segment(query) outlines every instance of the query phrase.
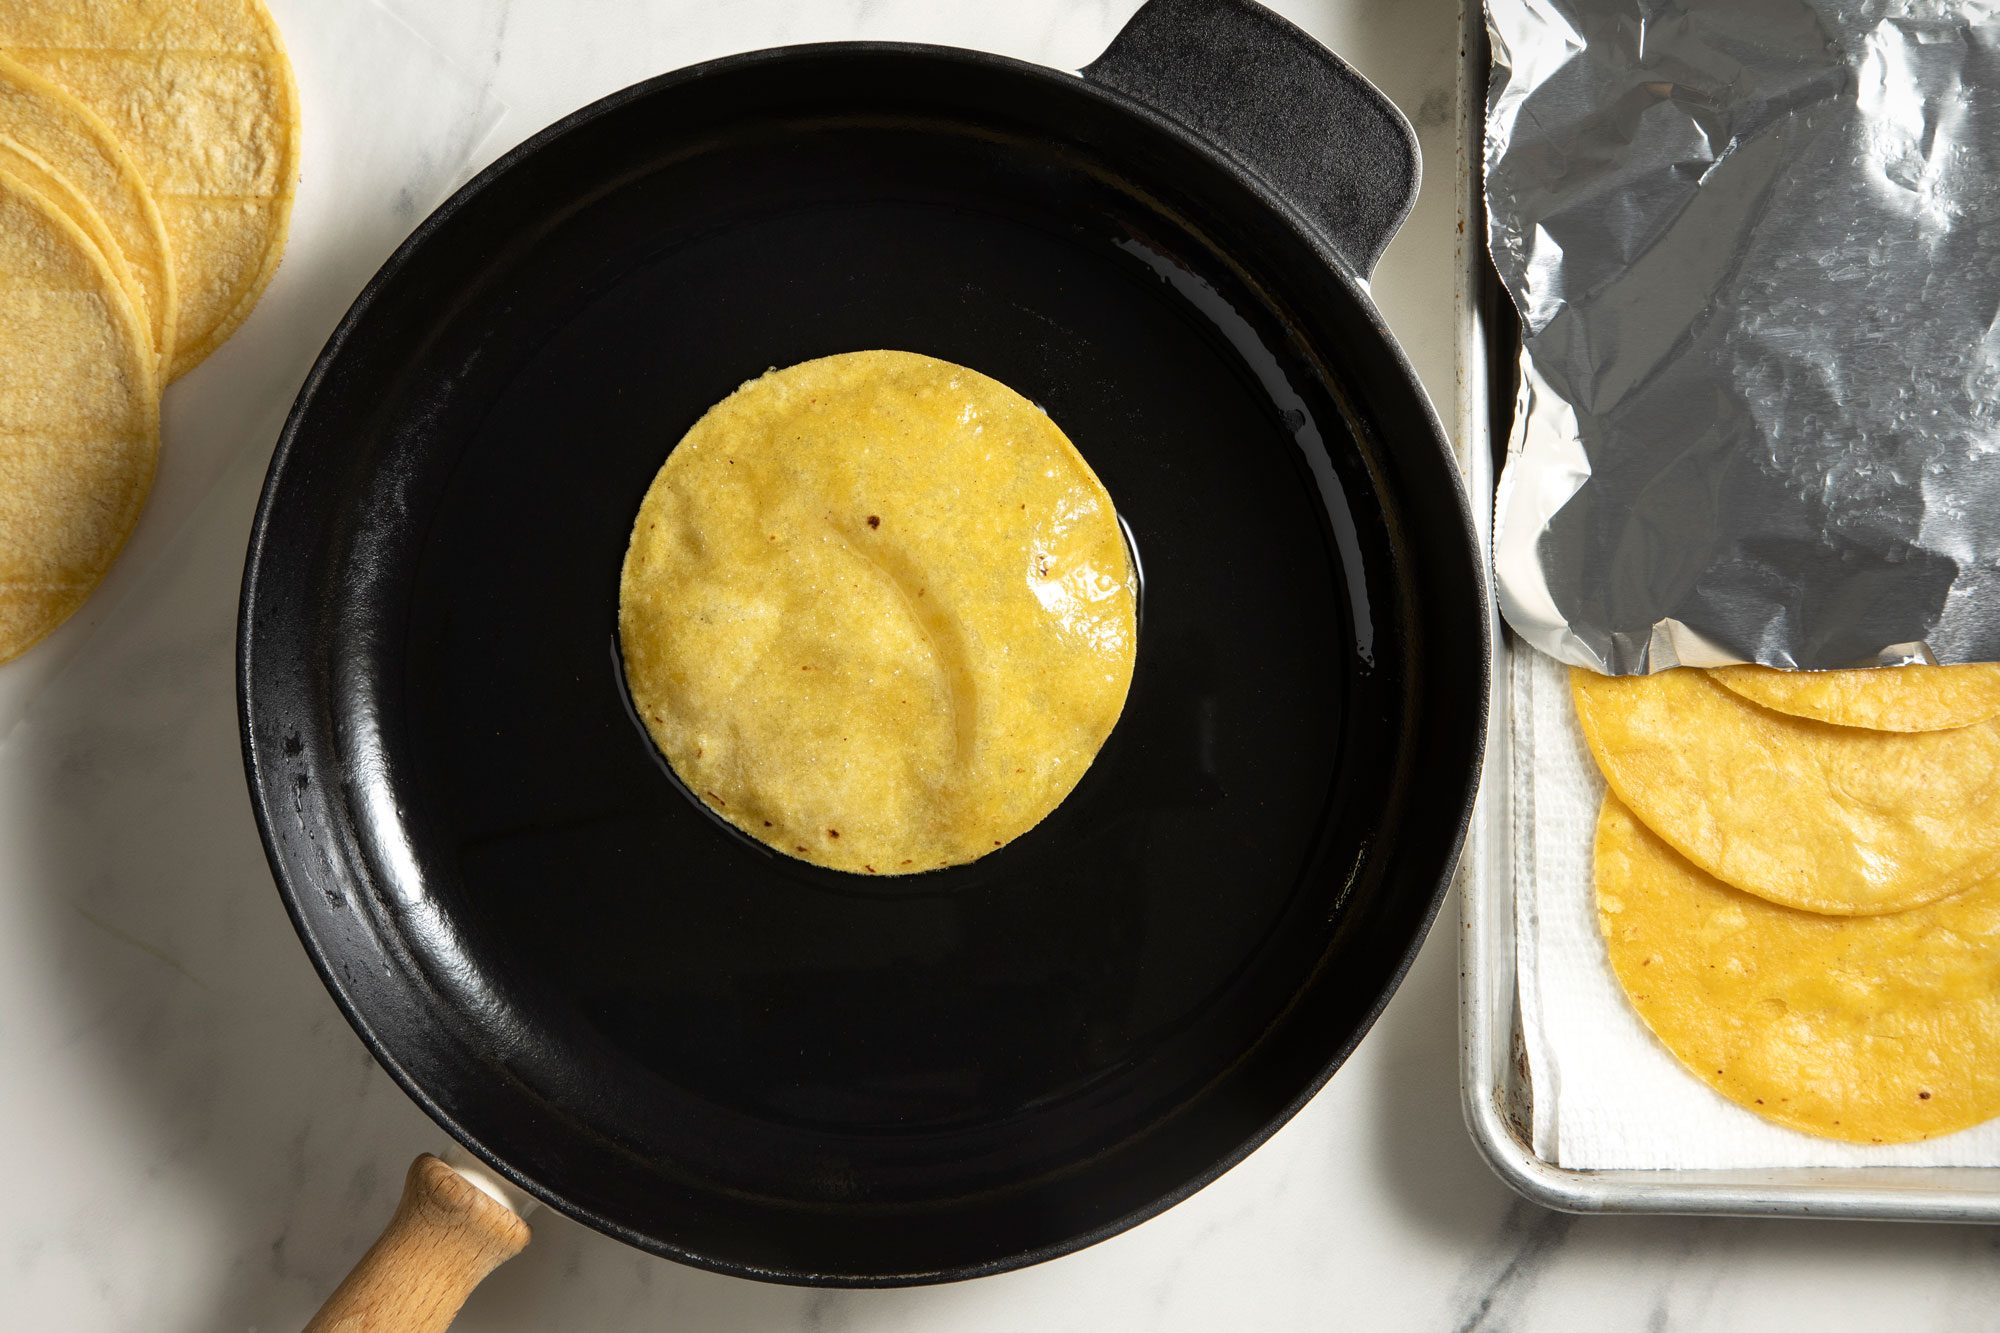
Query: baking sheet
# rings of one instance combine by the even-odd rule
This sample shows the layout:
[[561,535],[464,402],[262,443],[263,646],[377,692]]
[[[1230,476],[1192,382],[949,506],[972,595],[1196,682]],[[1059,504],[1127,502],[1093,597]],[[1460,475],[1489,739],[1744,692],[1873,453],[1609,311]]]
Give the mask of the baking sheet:
[[[2000,1222],[2000,1170],[1978,1167],[1849,1166],[1812,1168],[1572,1169],[1559,1166],[1535,1145],[1532,1124],[1538,1089],[1522,1038],[1516,954],[1515,822],[1533,791],[1534,767],[1516,768],[1512,676],[1529,649],[1504,631],[1496,616],[1489,628],[1495,651],[1496,682],[1484,777],[1459,878],[1461,1083],[1466,1121],[1475,1144],[1502,1179],[1526,1197],[1549,1207],[1582,1212],[1644,1212]],[[1475,517],[1490,525],[1495,465],[1512,407],[1515,326],[1479,243],[1483,219],[1478,168],[1487,67],[1482,7],[1474,0],[1462,10],[1458,181],[1464,229],[1476,242],[1459,248],[1457,328],[1459,370],[1452,418],[1465,454]]]

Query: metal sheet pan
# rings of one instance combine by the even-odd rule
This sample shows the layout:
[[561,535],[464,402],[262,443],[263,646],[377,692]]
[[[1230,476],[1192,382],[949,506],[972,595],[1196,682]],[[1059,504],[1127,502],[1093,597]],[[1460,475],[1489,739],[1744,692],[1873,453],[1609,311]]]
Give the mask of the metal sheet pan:
[[[1532,651],[1503,631],[1496,614],[1490,625],[1495,666],[1484,779],[1459,873],[1461,1088],[1470,1136],[1498,1175],[1523,1196],[1546,1206],[1571,1212],[1664,1213],[2000,1223],[2000,1169],[1955,1167],[1641,1171],[1565,1169],[1536,1154],[1528,1127],[1535,1089],[1520,1038],[1514,924],[1515,906],[1509,840],[1515,801],[1527,794],[1514,786],[1509,743],[1510,676],[1516,654]],[[1497,442],[1504,442],[1517,334],[1510,310],[1484,253],[1479,143],[1488,61],[1481,6],[1474,0],[1463,7],[1460,70],[1460,142],[1456,165],[1461,214],[1458,254],[1457,333],[1461,352],[1452,418],[1482,539],[1490,539]]]

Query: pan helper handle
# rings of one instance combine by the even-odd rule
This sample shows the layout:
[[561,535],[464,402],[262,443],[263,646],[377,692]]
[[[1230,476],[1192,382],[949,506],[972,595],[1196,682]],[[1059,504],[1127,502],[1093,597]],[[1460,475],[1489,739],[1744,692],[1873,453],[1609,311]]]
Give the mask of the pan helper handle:
[[1193,132],[1279,195],[1323,236],[1338,259],[1356,279],[1366,279],[1415,200],[1421,175],[1417,139],[1408,122],[1386,96],[1314,38],[1253,0],[1148,0],[1083,75]]
[[456,1146],[443,1159],[424,1153],[412,1163],[399,1204],[383,1232],[306,1327],[305,1333],[439,1333],[448,1328],[473,1290],[492,1271],[525,1248],[531,1233],[522,1216],[534,1202]]

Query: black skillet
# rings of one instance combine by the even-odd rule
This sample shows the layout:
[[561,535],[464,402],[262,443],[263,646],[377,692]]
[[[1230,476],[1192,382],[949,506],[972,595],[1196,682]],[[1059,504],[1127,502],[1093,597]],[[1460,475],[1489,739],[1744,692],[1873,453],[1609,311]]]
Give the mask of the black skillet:
[[[453,1136],[538,1199],[639,1248],[726,1273],[823,1285],[923,1283],[993,1272],[1075,1250],[1150,1216],[1216,1178],[1301,1107],[1360,1040],[1422,941],[1456,859],[1479,764],[1488,685],[1481,562],[1446,440],[1362,285],[1417,188],[1413,135],[1384,97],[1300,31],[1244,0],[1151,0],[1083,77],[955,49],[855,43],[757,52],[659,77],[576,112],[511,153],[426,220],[360,296],[311,372],[278,445],[251,542],[241,613],[240,690],[246,765],[270,862],[308,952],[346,1015],[392,1076]],[[1083,784],[1045,824],[973,866],[874,881],[815,869],[732,837],[679,788],[628,711],[613,641],[617,578],[631,515],[668,449],[708,406],[766,368],[865,347],[909,349],[972,365],[1043,404],[1105,480],[1144,565],[1143,632],[1126,712]]]

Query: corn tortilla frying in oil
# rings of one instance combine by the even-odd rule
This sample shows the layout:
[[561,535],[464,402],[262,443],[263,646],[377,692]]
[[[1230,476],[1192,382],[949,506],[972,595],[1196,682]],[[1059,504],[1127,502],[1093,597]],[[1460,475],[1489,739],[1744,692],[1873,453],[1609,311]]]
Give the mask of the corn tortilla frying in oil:
[[806,362],[753,379],[709,411],[673,450],[643,498],[620,583],[620,634],[627,680],[640,718],[680,779],[724,820],[781,852],[818,865],[865,874],[906,874],[974,861],[1033,828],[1070,793],[1109,735],[1124,706],[1136,654],[1136,578],[1111,499],[1087,463],[1046,414],[1002,383],[953,363],[900,351],[861,351]]

